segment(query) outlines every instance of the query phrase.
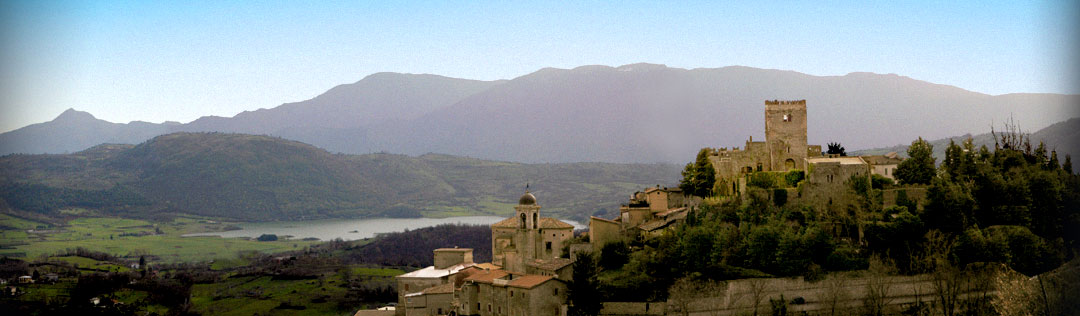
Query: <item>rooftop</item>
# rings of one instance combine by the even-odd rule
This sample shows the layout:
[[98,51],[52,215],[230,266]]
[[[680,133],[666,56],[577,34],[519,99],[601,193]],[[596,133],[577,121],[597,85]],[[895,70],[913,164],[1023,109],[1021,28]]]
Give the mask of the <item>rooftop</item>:
[[550,276],[538,275],[523,275],[514,278],[506,285],[513,287],[523,288],[527,289],[532,288],[545,282],[553,279],[554,277]]
[[440,248],[433,250],[436,252],[470,252],[474,250],[471,248]]
[[538,259],[533,262],[527,263],[528,266],[535,267],[544,270],[550,271],[554,271],[562,268],[572,264],[572,260],[565,258],[552,258],[554,259],[542,260]]
[[465,281],[470,281],[480,283],[485,283],[489,284],[493,283],[493,280],[507,276],[509,273],[504,270],[483,270],[475,273],[466,278]]
[[859,157],[833,157],[831,158],[806,158],[806,161],[811,164],[830,163],[838,163],[842,165],[861,165],[867,163]]
[[[544,217],[539,218],[539,228],[548,229],[574,229],[573,225],[566,223],[554,218]],[[491,225],[493,227],[514,228],[518,227],[518,223],[516,218],[511,217]]]
[[463,263],[455,265],[442,269],[437,269],[433,266],[431,266],[404,274],[398,276],[398,278],[441,278],[458,272],[463,269],[474,265],[474,263]]

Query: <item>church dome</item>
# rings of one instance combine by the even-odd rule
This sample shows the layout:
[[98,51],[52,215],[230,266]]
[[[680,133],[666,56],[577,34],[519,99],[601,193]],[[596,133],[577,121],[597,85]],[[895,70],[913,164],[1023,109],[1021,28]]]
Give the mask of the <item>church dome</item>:
[[535,205],[536,203],[536,197],[532,194],[528,192],[524,193],[519,199],[519,205]]

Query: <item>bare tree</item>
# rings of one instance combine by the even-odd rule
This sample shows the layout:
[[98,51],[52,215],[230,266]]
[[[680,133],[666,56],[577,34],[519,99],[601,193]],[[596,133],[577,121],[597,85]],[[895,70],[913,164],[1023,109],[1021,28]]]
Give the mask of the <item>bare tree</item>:
[[847,278],[838,274],[832,274],[829,278],[824,281],[824,287],[821,300],[827,308],[828,315],[833,316],[842,314],[843,302],[850,298],[850,294],[847,289]]
[[727,283],[722,281],[719,282],[715,281],[695,279],[692,277],[684,277],[676,281],[669,289],[669,303],[673,305],[683,315],[688,315],[692,311],[708,311],[714,315],[718,315],[724,311],[729,305],[726,301]]
[[762,300],[766,298],[766,294],[771,289],[768,283],[768,279],[758,278],[746,280],[750,288],[750,293],[751,303],[753,310],[753,315],[757,316]]
[[867,284],[863,301],[867,314],[878,316],[884,315],[886,306],[890,304],[892,300],[890,297],[891,287],[889,276],[895,272],[895,268],[889,260],[876,256],[870,259],[870,266],[867,272]]
[[929,266],[932,272],[932,285],[940,307],[944,316],[952,316],[956,314],[960,299],[968,273],[953,265],[947,257],[953,247],[953,239],[946,236],[938,230],[932,230],[926,234],[925,250]]

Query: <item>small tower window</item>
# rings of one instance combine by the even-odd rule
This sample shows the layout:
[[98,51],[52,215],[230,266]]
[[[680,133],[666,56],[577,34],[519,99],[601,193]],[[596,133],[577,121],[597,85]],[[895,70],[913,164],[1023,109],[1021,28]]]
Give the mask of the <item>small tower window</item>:
[[550,251],[551,249],[552,251],[552,242],[548,241],[550,242],[546,242],[546,250]]
[[539,214],[535,213],[533,215],[533,227],[535,230],[538,226],[538,215]]
[[791,120],[791,115],[789,114],[784,114],[783,117],[783,121],[786,122],[790,122]]
[[522,213],[520,216],[520,227],[523,228],[527,228],[526,223],[526,214]]

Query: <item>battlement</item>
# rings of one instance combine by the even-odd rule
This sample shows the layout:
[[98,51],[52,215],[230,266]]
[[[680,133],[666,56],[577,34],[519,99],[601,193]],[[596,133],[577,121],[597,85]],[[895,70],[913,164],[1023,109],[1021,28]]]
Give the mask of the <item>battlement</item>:
[[765,104],[768,105],[806,105],[806,100],[804,99],[802,100],[765,100]]

